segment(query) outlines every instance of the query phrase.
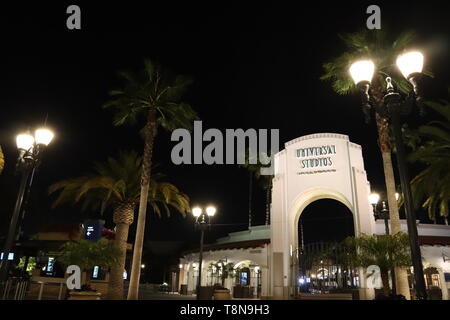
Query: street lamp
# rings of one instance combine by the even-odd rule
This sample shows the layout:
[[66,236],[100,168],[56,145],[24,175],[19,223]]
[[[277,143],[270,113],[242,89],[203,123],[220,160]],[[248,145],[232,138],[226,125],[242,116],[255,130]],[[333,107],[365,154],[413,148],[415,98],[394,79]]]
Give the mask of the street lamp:
[[[405,150],[403,142],[399,117],[402,115],[409,115],[415,103],[421,100],[420,81],[422,77],[423,60],[423,55],[419,52],[409,52],[399,56],[396,62],[398,67],[403,75],[413,86],[413,90],[406,97],[395,91],[391,77],[386,77],[386,93],[381,101],[376,101],[370,95],[370,88],[372,79],[375,69],[373,62],[369,60],[355,62],[350,68],[350,73],[361,94],[363,111],[366,118],[367,123],[370,119],[370,110],[374,109],[380,116],[390,119],[390,123],[393,129],[396,148],[397,163],[404,200],[413,266],[415,279],[416,295],[418,299],[426,299],[426,293],[418,234],[415,215],[410,186],[410,180],[405,158]],[[418,110],[422,113],[421,105]]]
[[[375,220],[379,219],[383,219],[385,224],[385,234],[388,235],[390,234],[389,227],[389,222],[390,214],[385,201],[382,201],[382,206],[381,211],[378,207],[378,203],[380,198],[379,194],[375,193],[371,193],[369,196],[369,202],[373,207],[374,216]],[[393,292],[396,292],[395,274],[395,270],[394,267],[391,271],[392,280]],[[395,197],[398,202],[399,197],[399,193],[395,193]],[[391,255],[389,255],[390,260],[391,259]]]
[[382,206],[381,211],[378,207],[379,200],[380,196],[376,193],[373,193],[369,195],[369,201],[373,208],[374,216],[375,220],[380,219],[384,219],[385,225],[385,234],[389,236],[389,211],[386,206],[386,202],[382,200]]
[[200,244],[199,260],[197,286],[197,299],[200,298],[201,278],[202,269],[203,251],[204,231],[211,226],[210,220],[214,216],[216,212],[216,208],[212,206],[208,206],[205,211],[199,207],[193,207],[192,212],[193,216],[196,218],[195,223],[196,227],[200,229],[201,233]]
[[42,159],[42,155],[43,151],[53,139],[54,135],[52,131],[46,128],[40,128],[35,131],[34,136],[28,133],[19,134],[16,138],[16,143],[19,153],[16,168],[22,175],[19,190],[10,224],[8,233],[3,252],[3,258],[0,267],[0,283],[7,280],[8,272],[8,261],[7,259],[12,248],[16,233],[19,217],[27,188],[30,189],[32,184],[35,171]]

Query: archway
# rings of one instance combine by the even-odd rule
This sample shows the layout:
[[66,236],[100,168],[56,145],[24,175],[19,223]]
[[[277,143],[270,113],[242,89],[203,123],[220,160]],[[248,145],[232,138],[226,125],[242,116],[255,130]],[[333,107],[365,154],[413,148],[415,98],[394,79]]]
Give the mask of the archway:
[[320,199],[309,204],[300,215],[298,223],[298,232],[300,248],[308,244],[320,242],[342,242],[346,237],[355,235],[353,214],[345,205],[340,202],[333,199]]
[[[271,246],[272,252],[270,264],[271,286],[270,295],[275,298],[286,299],[294,295],[296,279],[296,273],[292,267],[296,260],[295,251],[299,247],[298,228],[298,222],[302,213],[311,203],[321,199],[334,199],[346,206],[353,216],[354,233],[357,237],[361,233],[372,234],[375,229],[375,223],[371,206],[368,201],[370,187],[364,167],[361,147],[349,141],[348,136],[334,133],[321,133],[304,136],[285,143],[285,149],[276,154],[274,158],[274,164],[275,174],[273,180],[271,216]],[[364,289],[360,293],[362,299],[370,293]],[[365,285],[362,274],[360,282]]]
[[321,199],[311,203],[300,213],[300,217],[298,221],[298,239],[299,246],[295,251],[293,267],[292,273],[297,275],[293,279],[294,295],[301,292],[310,293],[330,293],[347,289],[356,289],[359,283],[358,271],[350,266],[346,258],[347,249],[342,243],[345,238],[355,235],[353,214],[347,206],[338,201],[331,199]]

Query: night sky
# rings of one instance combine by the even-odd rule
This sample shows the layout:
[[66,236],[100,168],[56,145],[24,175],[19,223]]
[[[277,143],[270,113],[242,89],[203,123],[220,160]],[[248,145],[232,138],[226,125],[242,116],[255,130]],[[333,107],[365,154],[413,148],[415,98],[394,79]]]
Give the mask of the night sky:
[[[142,1],[95,5],[77,1],[69,3],[2,6],[0,13],[1,48],[0,79],[0,144],[5,152],[6,168],[0,179],[0,221],[3,234],[12,211],[19,180],[13,173],[16,158],[15,135],[22,130],[42,125],[48,114],[47,124],[55,130],[56,137],[47,151],[34,183],[25,224],[32,230],[45,223],[83,219],[79,208],[67,206],[52,210],[46,191],[49,185],[61,179],[75,177],[88,171],[94,161],[100,161],[123,150],[143,150],[137,127],[113,127],[111,112],[100,108],[108,97],[108,91],[120,86],[117,70],[137,70],[142,67],[144,58],[150,58],[166,66],[176,73],[193,76],[194,82],[184,100],[192,105],[207,128],[256,128],[280,128],[280,147],[289,140],[311,133],[332,132],[349,135],[352,142],[362,145],[368,178],[375,190],[382,193],[384,185],[381,157],[378,151],[375,124],[365,125],[358,96],[339,96],[332,91],[330,84],[318,80],[323,71],[322,64],[343,51],[344,47],[336,34],[340,32],[353,32],[365,27],[367,2],[319,2],[311,8],[301,1],[299,7],[290,7],[284,4],[245,7],[227,2],[210,2],[206,5],[179,5],[175,3],[143,5]],[[214,222],[233,225],[216,227],[205,239],[209,242],[232,231],[245,230],[248,217],[248,173],[243,169],[229,165],[173,165],[170,160],[170,134],[160,131],[155,144],[154,161],[160,164],[159,170],[167,175],[167,179],[191,197],[193,204],[214,204],[219,208]],[[407,30],[415,30],[426,58],[426,66],[436,74],[429,95],[441,96],[449,82],[449,17],[444,2],[425,1],[422,5],[397,0],[381,5],[382,27],[388,27],[395,33]],[[172,218],[159,220],[153,216],[148,219],[146,240],[198,242],[198,235],[194,230],[192,217],[181,218],[175,212]],[[82,31],[66,30],[66,9],[69,4],[79,4],[82,11]],[[263,224],[265,215],[265,193],[255,183],[253,204],[254,224]],[[326,204],[318,207],[321,212],[335,208]]]

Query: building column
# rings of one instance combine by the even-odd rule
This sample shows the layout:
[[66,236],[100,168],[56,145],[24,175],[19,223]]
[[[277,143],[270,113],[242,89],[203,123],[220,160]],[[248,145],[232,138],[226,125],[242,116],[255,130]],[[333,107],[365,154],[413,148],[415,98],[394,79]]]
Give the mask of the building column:
[[272,266],[273,266],[272,270],[273,280],[273,290],[272,294],[274,299],[276,300],[280,300],[284,299],[286,289],[285,291],[284,279],[283,256],[283,252],[273,252]]
[[269,268],[266,266],[260,266],[261,274],[261,299],[269,297],[269,284],[270,286],[269,279]]
[[442,293],[442,300],[449,300],[449,296],[447,283],[445,280],[445,278],[444,273],[442,269],[438,269],[440,281]]

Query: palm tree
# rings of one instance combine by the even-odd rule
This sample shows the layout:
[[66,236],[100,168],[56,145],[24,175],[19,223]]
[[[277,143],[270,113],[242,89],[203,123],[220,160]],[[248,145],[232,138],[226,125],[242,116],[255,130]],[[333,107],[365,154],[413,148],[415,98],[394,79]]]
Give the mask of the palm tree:
[[386,297],[390,294],[389,275],[389,270],[396,268],[402,268],[410,266],[411,262],[409,250],[409,243],[408,236],[405,234],[400,232],[393,235],[373,235],[371,236],[363,234],[358,237],[349,237],[344,242],[351,250],[354,254],[350,255],[353,265],[354,265],[366,268],[372,265],[377,265],[380,269],[380,273],[383,286],[383,292]]
[[248,170],[249,174],[249,228],[251,225],[251,215],[252,197],[253,177],[259,180],[260,187],[266,192],[266,208],[265,225],[269,225],[270,221],[270,209],[271,199],[272,183],[273,175],[261,175],[261,168],[266,167],[260,163],[252,164],[249,158],[250,153],[249,150],[246,150],[246,154],[245,163],[238,166]]
[[[377,72],[373,77],[371,86],[372,96],[376,103],[382,102],[383,96],[384,79],[388,73],[392,77],[392,81],[399,91],[405,93],[409,92],[410,84],[405,80],[394,66],[394,62],[399,54],[410,45],[414,38],[414,33],[402,33],[395,40],[385,27],[384,28],[380,30],[364,30],[359,32],[340,35],[348,50],[339,56],[328,62],[323,65],[325,72],[320,79],[331,81],[334,91],[341,95],[345,95],[356,89],[348,71],[352,63],[360,59],[371,59],[377,67]],[[388,123],[387,119],[376,114],[376,120],[378,135],[378,142],[382,157],[387,195],[388,204],[390,211],[391,232],[396,235],[401,229],[397,201],[395,197],[396,187],[391,155],[392,150]],[[409,287],[406,270],[395,269],[396,281],[396,288],[399,293],[410,299]],[[367,118],[369,110],[363,110]]]
[[[94,172],[80,177],[60,181],[49,187],[49,194],[61,190],[57,198],[53,203],[53,207],[66,203],[76,203],[80,201],[83,205],[83,209],[90,208],[94,210],[99,210],[102,214],[108,207],[113,209],[113,221],[116,225],[116,232],[115,243],[121,253],[120,263],[111,267],[108,295],[110,299],[123,299],[123,272],[125,267],[126,251],[129,227],[134,221],[134,209],[139,201],[140,193],[140,186],[139,179],[142,166],[142,158],[138,156],[136,152],[122,152],[117,159],[109,157],[105,163],[97,163],[94,168]],[[170,216],[169,206],[173,207],[184,216],[189,210],[189,198],[172,184],[165,182],[158,182],[159,174],[152,176],[146,201],[160,218],[163,213]]]
[[113,108],[115,115],[113,124],[117,126],[125,124],[135,124],[140,117],[144,118],[146,123],[142,131],[144,138],[144,146],[140,186],[141,188],[137,229],[134,247],[132,267],[128,299],[136,300],[138,296],[140,272],[145,226],[147,199],[149,188],[154,141],[159,127],[171,131],[177,128],[191,128],[193,121],[197,116],[195,112],[188,104],[181,102],[182,97],[191,81],[183,76],[173,76],[160,66],[154,64],[149,60],[145,60],[143,73],[135,74],[124,72],[119,73],[125,84],[122,89],[110,91],[111,100],[104,105],[105,108]]
[[442,121],[433,121],[419,127],[417,131],[419,137],[426,139],[409,157],[409,161],[421,163],[426,165],[425,169],[413,178],[411,182],[413,197],[416,206],[421,206],[427,209],[429,218],[436,222],[436,212],[448,222],[450,194],[450,102],[446,101],[428,102],[426,104],[445,119]]

